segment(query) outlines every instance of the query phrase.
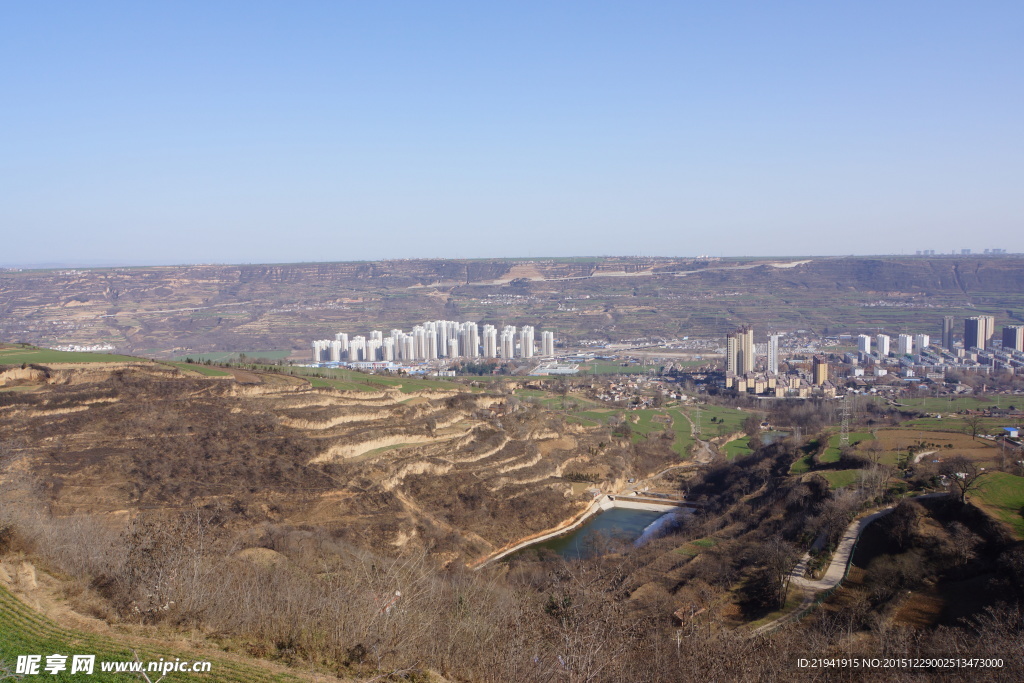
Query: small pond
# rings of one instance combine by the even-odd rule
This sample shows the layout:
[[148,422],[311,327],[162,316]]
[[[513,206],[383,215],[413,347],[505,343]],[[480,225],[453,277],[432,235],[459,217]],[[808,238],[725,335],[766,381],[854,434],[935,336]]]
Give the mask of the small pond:
[[578,559],[592,554],[596,544],[600,542],[600,534],[637,543],[641,543],[655,534],[658,529],[680,512],[676,511],[665,512],[629,509],[625,508],[612,508],[594,516],[580,527],[568,533],[531,546],[519,552],[526,552],[548,549],[567,559]]

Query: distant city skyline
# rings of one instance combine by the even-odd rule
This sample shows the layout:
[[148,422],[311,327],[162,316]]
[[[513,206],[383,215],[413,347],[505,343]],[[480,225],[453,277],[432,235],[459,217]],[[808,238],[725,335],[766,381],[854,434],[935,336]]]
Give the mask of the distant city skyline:
[[996,249],[1024,253],[1024,86],[1022,82],[1024,3],[1001,1],[975,5],[890,3],[768,5],[763,3],[432,3],[129,3],[7,4],[0,76],[0,223],[4,265],[129,265],[278,263],[426,258],[564,257],[591,254],[660,256],[861,255]]

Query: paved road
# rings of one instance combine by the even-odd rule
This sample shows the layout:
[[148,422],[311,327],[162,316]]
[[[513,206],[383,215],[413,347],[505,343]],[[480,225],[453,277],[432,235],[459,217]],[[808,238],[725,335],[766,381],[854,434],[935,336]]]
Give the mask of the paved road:
[[[805,576],[807,566],[811,558],[810,552],[806,553],[790,573],[790,586],[799,589],[803,594],[800,606],[791,612],[753,630],[751,635],[759,635],[775,629],[787,622],[799,618],[807,607],[811,605],[820,593],[836,587],[844,580],[857,541],[866,527],[878,519],[891,513],[897,507],[893,505],[879,510],[871,514],[853,521],[846,529],[839,542],[828,567],[820,579],[810,579]],[[949,495],[941,492],[912,497],[915,499],[934,498]]]

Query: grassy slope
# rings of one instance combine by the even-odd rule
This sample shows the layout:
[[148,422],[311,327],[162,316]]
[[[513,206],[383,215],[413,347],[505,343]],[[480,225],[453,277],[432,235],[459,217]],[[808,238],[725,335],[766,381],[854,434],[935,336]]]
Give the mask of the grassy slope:
[[838,470],[822,471],[820,473],[829,483],[833,489],[843,488],[851,485],[857,482],[859,478],[861,470],[853,469],[847,470]]
[[748,455],[754,452],[749,447],[749,437],[742,437],[742,438],[731,441],[726,444],[725,448],[728,459],[732,460],[738,456]]
[[675,433],[675,438],[673,442],[673,448],[680,456],[685,458],[689,455],[694,442],[692,435],[692,430],[691,423],[684,417],[680,408],[676,408],[668,411],[669,416],[672,418],[672,428]]
[[990,514],[1011,526],[1017,537],[1024,539],[1024,517],[1021,512],[1024,508],[1024,478],[1001,472],[993,472],[980,479],[982,489],[969,495],[972,501],[978,504]]
[[[840,437],[838,433],[830,437],[828,446],[824,451],[820,457],[821,462],[828,463],[834,463],[840,461],[840,447],[839,443]],[[867,432],[850,432],[849,435],[851,446],[855,445],[860,442],[868,440],[873,438],[871,434]]]
[[[742,431],[743,422],[751,415],[751,411],[739,410],[733,407],[713,405],[700,405],[703,438],[709,438],[718,435],[730,434]],[[716,422],[711,422],[713,417]]]
[[[4,588],[0,586],[0,660],[13,666],[17,655],[38,654],[44,657],[51,654],[96,654],[96,670],[91,679],[105,681],[139,681],[138,677],[125,674],[103,674],[99,672],[100,662],[106,660],[132,661],[135,649],[142,661],[179,658],[191,661],[208,659],[205,654],[155,649],[150,644],[140,648],[131,648],[108,637],[85,632],[63,629],[51,620],[29,608]],[[231,661],[213,659],[210,674],[190,673],[169,674],[165,680],[205,680],[238,682],[285,681],[301,680],[296,677],[274,673]],[[84,677],[80,674],[71,675],[66,671],[57,675],[41,674],[47,681],[80,681]]]

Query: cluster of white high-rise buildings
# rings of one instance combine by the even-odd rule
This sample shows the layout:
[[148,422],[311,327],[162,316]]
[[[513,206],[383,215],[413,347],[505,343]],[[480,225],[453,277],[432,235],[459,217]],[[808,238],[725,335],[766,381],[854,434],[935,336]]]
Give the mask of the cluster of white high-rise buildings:
[[[897,356],[904,356],[922,353],[930,344],[930,336],[926,334],[911,335],[907,334],[900,334],[897,338],[895,352]],[[858,339],[858,351],[866,356],[872,354],[872,342],[874,341],[875,351],[878,356],[882,358],[890,356],[892,338],[886,334],[877,334],[874,338],[866,334],[859,334]]]
[[415,326],[410,333],[393,328],[387,337],[379,330],[371,331],[369,338],[361,335],[351,336],[343,332],[336,333],[335,339],[316,340],[312,342],[314,362],[366,361],[429,361],[444,358],[531,358],[537,355],[544,357],[554,357],[554,332],[542,331],[538,350],[534,326],[505,326],[500,329],[486,323],[481,329],[476,322],[462,322],[438,320]]

